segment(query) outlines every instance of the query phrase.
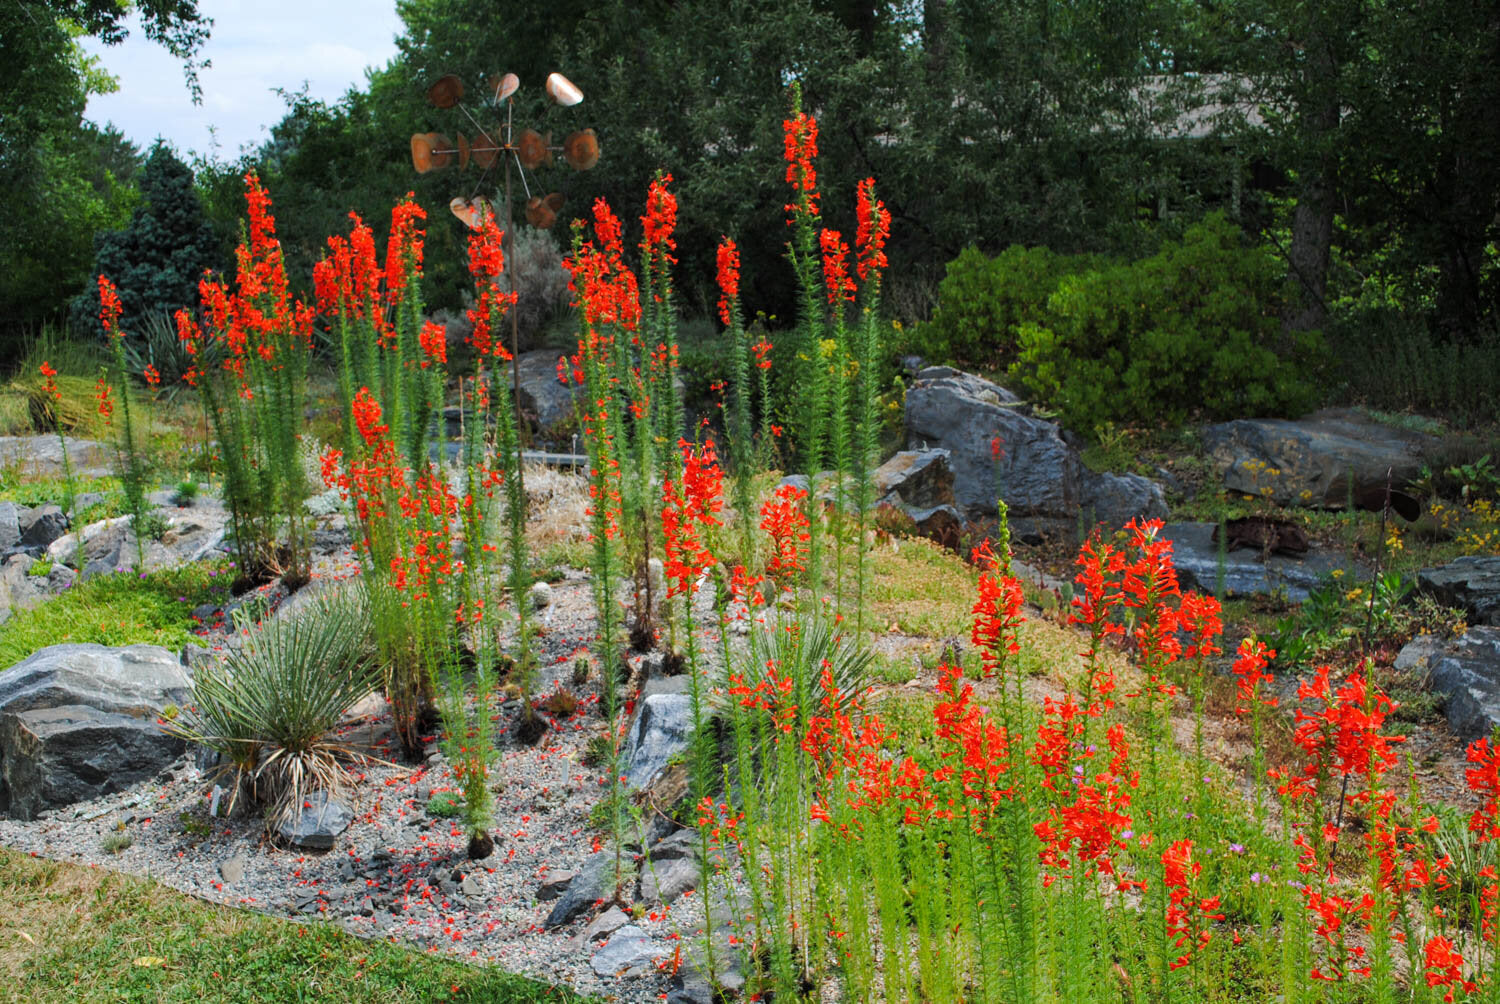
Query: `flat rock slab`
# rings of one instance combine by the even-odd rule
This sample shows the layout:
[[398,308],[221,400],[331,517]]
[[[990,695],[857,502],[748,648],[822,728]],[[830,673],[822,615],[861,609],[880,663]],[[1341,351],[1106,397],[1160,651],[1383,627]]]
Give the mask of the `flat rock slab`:
[[[0,437],[0,467],[14,468],[24,476],[36,478],[60,478],[64,476],[62,445],[57,435],[47,435]],[[113,475],[114,451],[109,445],[97,441],[67,437],[67,451],[68,463],[74,477],[97,478]]]
[[591,957],[591,966],[597,976],[604,977],[628,977],[644,975],[654,971],[657,960],[670,956],[672,951],[644,930],[632,924],[619,928],[604,946]]
[[1418,577],[1419,586],[1441,602],[1467,611],[1471,623],[1487,625],[1500,624],[1500,556],[1464,556],[1440,567],[1420,570]]
[[[1223,553],[1223,589],[1228,596],[1280,595],[1290,602],[1301,602],[1336,570],[1357,575],[1357,567],[1343,556],[1314,551],[1300,557],[1272,554],[1268,556],[1242,548]],[[1212,539],[1216,524],[1208,522],[1167,523],[1161,535],[1172,542],[1174,564],[1182,587],[1213,595],[1220,579],[1220,548]]]
[[1418,669],[1424,661],[1432,690],[1446,695],[1445,712],[1450,726],[1458,735],[1471,739],[1490,735],[1500,723],[1500,626],[1472,627],[1456,641],[1438,641],[1428,636],[1419,637],[1404,648],[1397,660],[1398,667]]
[[1266,499],[1279,505],[1345,508],[1352,493],[1355,500],[1383,497],[1388,471],[1392,486],[1399,489],[1416,476],[1437,445],[1434,438],[1383,424],[1350,409],[1325,409],[1300,420],[1244,419],[1209,426],[1203,431],[1205,445],[1228,490]]

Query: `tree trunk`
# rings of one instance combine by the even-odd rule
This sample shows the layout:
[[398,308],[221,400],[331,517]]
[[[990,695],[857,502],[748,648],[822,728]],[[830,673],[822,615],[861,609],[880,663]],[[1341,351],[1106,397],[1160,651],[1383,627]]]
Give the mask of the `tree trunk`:
[[1319,30],[1314,29],[1306,45],[1306,67],[1304,71],[1304,105],[1299,109],[1302,122],[1302,145],[1310,154],[1301,177],[1297,204],[1293,218],[1289,261],[1291,278],[1300,291],[1299,303],[1288,320],[1288,329],[1302,331],[1321,329],[1327,318],[1326,296],[1336,198],[1336,158],[1334,147],[1341,118],[1337,82],[1338,67],[1332,50]]

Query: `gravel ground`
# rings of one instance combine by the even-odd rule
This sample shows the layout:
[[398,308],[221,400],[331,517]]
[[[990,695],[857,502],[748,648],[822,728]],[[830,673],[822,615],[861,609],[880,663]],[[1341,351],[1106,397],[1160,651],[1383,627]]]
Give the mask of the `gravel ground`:
[[[496,733],[503,760],[496,772],[496,851],[487,861],[469,862],[466,837],[452,821],[430,817],[425,809],[429,796],[453,786],[451,772],[436,752],[418,767],[400,763],[384,702],[374,697],[341,730],[343,741],[379,759],[360,765],[345,798],[355,820],[326,853],[278,846],[268,838],[258,817],[214,818],[207,814],[215,779],[186,757],[165,775],[127,791],[49,813],[35,822],[0,820],[0,844],[47,858],[97,865],[152,878],[193,896],[274,915],[325,918],[360,936],[398,939],[423,950],[451,953],[620,1002],[651,1001],[667,996],[668,974],[654,971],[622,978],[599,977],[590,965],[594,947],[576,939],[595,911],[551,933],[541,928],[553,902],[538,902],[537,893],[550,875],[583,869],[593,855],[609,853],[588,821],[604,781],[597,769],[583,765],[585,743],[605,729],[592,691],[571,717],[556,721],[536,747],[526,747],[511,738],[521,709],[516,700],[497,706]],[[588,580],[576,578],[553,584],[553,601],[541,614],[541,693],[570,678],[575,658],[593,638],[592,602]],[[696,895],[688,894],[669,911],[657,905],[633,922],[652,937],[651,949],[667,954],[702,921]],[[132,845],[113,855],[102,848],[106,835],[128,833]]]

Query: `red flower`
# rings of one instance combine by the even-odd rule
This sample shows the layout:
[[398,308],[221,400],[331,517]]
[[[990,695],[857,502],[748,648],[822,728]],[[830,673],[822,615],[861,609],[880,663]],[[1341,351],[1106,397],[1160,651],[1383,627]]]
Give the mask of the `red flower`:
[[420,331],[418,337],[420,348],[427,358],[422,361],[421,367],[425,369],[432,363],[445,364],[447,360],[446,355],[447,340],[445,326],[428,320]]
[[848,274],[847,260],[848,248],[838,231],[825,228],[820,232],[825,288],[830,305],[837,304],[840,300],[849,301],[854,299],[855,284]]
[[114,403],[111,397],[111,387],[101,374],[96,381],[95,397],[97,402],[97,412],[107,424],[112,424],[112,418],[114,407]]
[[889,236],[890,226],[890,215],[882,202],[876,199],[874,191],[875,183],[874,178],[867,178],[859,183],[857,190],[856,213],[858,224],[855,243],[857,251],[856,271],[861,281],[866,281],[871,273],[879,274],[888,264],[884,249]]
[[148,386],[155,388],[160,385],[161,379],[158,369],[152,364],[148,364],[143,371],[143,376]]
[[97,280],[101,306],[99,316],[100,322],[107,337],[116,338],[123,338],[124,332],[118,328],[122,310],[116,287],[113,282],[101,273]]
[[769,370],[773,364],[770,355],[773,348],[772,344],[767,340],[763,338],[758,342],[750,346],[756,358],[756,366],[763,370]]
[[717,256],[717,279],[721,292],[718,304],[720,316],[726,327],[731,325],[731,306],[737,299],[739,294],[740,268],[739,252],[734,241],[724,236],[718,247]]
[[43,361],[38,369],[44,378],[44,392],[55,399],[61,401],[61,395],[54,379],[58,372],[51,366],[49,361]]
[[653,180],[648,189],[646,215],[641,218],[644,230],[642,247],[648,254],[658,250],[667,261],[675,261],[667,252],[676,248],[674,237],[678,205],[677,200],[667,187],[673,180],[671,174],[663,174]]
[[1164,881],[1169,893],[1166,915],[1167,936],[1182,953],[1169,966],[1173,970],[1191,963],[1193,955],[1207,946],[1212,936],[1205,921],[1224,921],[1224,915],[1219,909],[1219,896],[1193,901],[1192,883],[1202,871],[1201,864],[1192,860],[1192,841],[1179,839],[1162,853]]
[[777,488],[772,499],[764,503],[759,511],[762,517],[760,528],[771,535],[773,542],[773,554],[766,571],[773,576],[785,576],[805,570],[805,550],[803,546],[811,537],[807,531],[809,522],[801,504],[808,496],[808,492],[790,484],[784,484]]
[[1463,957],[1455,950],[1453,942],[1448,937],[1434,936],[1425,945],[1425,979],[1429,987],[1441,986],[1447,988],[1443,1001],[1453,1002],[1455,990],[1470,994],[1478,988],[1476,983],[1464,980],[1462,975]]
[[1274,676],[1263,672],[1270,660],[1275,658],[1276,652],[1251,636],[1242,640],[1237,650],[1237,657],[1231,668],[1237,679],[1238,697],[1239,701],[1235,710],[1238,715],[1250,712],[1250,706],[1258,701],[1269,707],[1277,706],[1276,696],[1261,696],[1257,690],[1259,683],[1274,683]]
[[409,276],[419,273],[422,265],[424,231],[417,227],[417,221],[426,219],[426,213],[414,200],[414,193],[408,192],[403,200],[393,208],[386,258],[386,292],[388,300],[393,303],[401,298]]
[[1024,619],[1020,612],[1025,600],[1021,583],[1011,575],[995,574],[1000,569],[1000,561],[986,541],[972,552],[974,561],[984,567],[978,583],[979,596],[972,609],[975,618],[970,638],[981,651],[981,662],[986,678],[1002,673],[1008,656],[1019,653],[1017,630]]
[[798,112],[793,118],[784,120],[784,154],[787,164],[786,181],[793,186],[796,202],[787,204],[785,208],[788,214],[814,216],[818,215],[816,183],[816,173],[814,162],[817,155],[817,141],[818,129],[816,120],[806,113]]
[[683,468],[680,486],[669,479],[663,486],[662,523],[666,554],[664,563],[666,578],[675,583],[669,590],[669,596],[696,591],[698,578],[703,570],[716,564],[716,558],[699,537],[699,527],[720,525],[716,514],[722,510],[722,471],[717,465],[712,441],[695,450],[684,439],[678,442],[683,454]]
[[1467,750],[1467,761],[1477,766],[1466,769],[1466,782],[1471,791],[1482,797],[1481,807],[1470,817],[1469,828],[1481,843],[1500,839],[1500,791],[1500,748],[1493,747],[1488,737],[1472,741]]

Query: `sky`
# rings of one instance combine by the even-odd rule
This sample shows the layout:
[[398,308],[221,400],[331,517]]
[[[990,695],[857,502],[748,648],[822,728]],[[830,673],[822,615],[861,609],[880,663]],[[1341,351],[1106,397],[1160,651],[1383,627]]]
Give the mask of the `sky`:
[[[194,152],[230,161],[245,145],[256,146],[269,137],[269,128],[282,118],[286,106],[274,88],[296,91],[306,82],[311,97],[332,102],[352,87],[365,85],[365,68],[382,66],[396,53],[395,38],[403,27],[390,0],[204,0],[198,5],[214,22],[202,55],[213,65],[200,73],[203,94],[202,105],[192,105],[179,62],[158,45],[147,40],[133,15],[129,21],[130,35],[120,46],[105,46],[96,39],[84,39],[87,50],[102,57],[104,69],[118,78],[119,91],[90,98],[85,116],[99,125],[111,122],[144,151],[160,136],[171,142],[182,156]],[[210,136],[210,126],[216,127],[216,140]]]

